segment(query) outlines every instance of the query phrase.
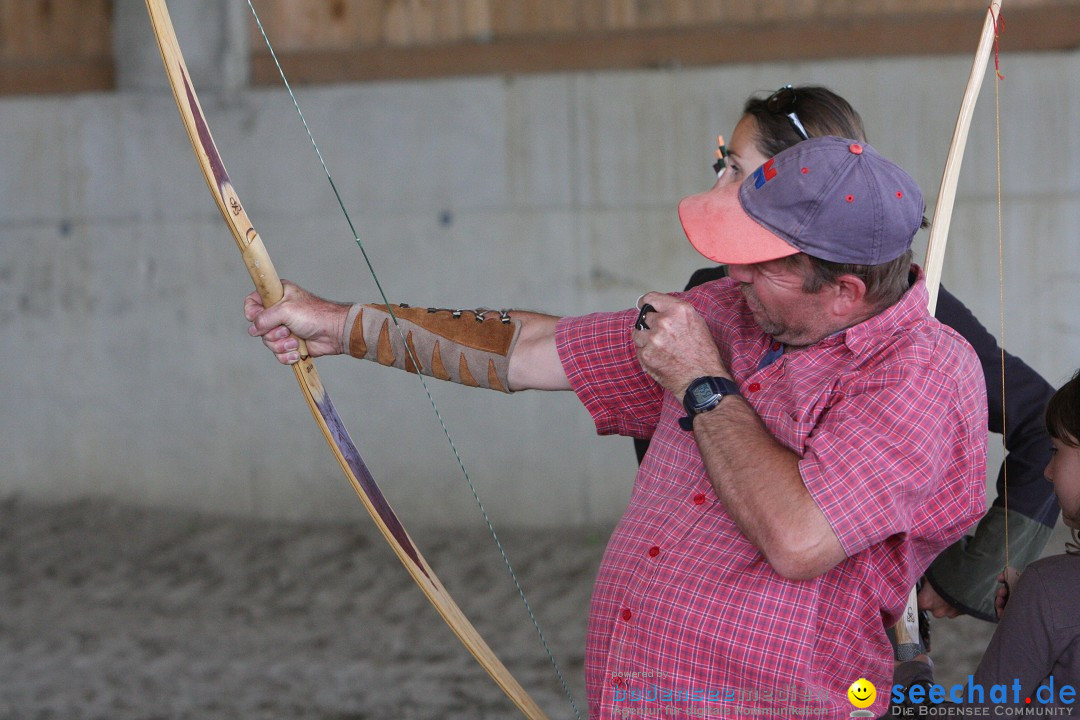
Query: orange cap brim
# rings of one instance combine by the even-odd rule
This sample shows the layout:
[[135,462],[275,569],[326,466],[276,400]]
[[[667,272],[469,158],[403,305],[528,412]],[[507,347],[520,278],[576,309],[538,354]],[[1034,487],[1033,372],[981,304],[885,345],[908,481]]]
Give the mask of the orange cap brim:
[[714,188],[709,191],[686,197],[678,204],[678,214],[685,233],[693,247],[704,256],[718,263],[733,264],[754,264],[793,255],[800,251],[774,234],[748,215],[739,201],[739,184],[734,183]]

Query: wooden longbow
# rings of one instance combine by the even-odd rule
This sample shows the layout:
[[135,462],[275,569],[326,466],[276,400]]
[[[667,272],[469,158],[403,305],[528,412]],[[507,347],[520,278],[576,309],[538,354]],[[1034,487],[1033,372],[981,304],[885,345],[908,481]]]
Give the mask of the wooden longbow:
[[935,312],[945,252],[961,165],[974,111],[994,44],[1002,4],[1001,0],[992,0],[988,7],[986,17],[954,130],[937,199],[929,237],[924,270],[929,297],[929,308],[931,315]]
[[[323,385],[303,343],[299,348],[302,360],[292,366],[302,392],[314,418],[349,482],[386,540],[414,580],[457,637],[522,713],[530,719],[546,719],[545,714],[501,662],[453,600],[413,542],[373,478],[348,434]],[[178,109],[209,190],[233,236],[264,305],[268,306],[282,300],[283,288],[265,246],[252,224],[234,189],[212,137],[193,86],[164,0],[145,0],[155,36]]]
[[[928,308],[931,315],[935,314],[945,252],[962,161],[975,107],[995,41],[1002,0],[992,0],[989,5],[951,141],[935,207],[924,264],[925,281],[929,296]],[[912,588],[903,616],[895,627],[897,645],[900,653],[913,654],[919,646],[918,617],[916,593]]]

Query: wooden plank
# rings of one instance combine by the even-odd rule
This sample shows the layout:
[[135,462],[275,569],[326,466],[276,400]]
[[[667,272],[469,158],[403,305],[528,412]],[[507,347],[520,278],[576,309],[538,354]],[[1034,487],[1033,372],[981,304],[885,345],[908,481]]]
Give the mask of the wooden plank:
[[105,54],[111,51],[111,3],[106,0],[0,0],[0,59],[7,60],[42,58],[90,56]]
[[490,37],[492,32],[492,13],[491,0],[464,0],[464,24],[465,38],[486,39]]
[[[897,55],[969,53],[963,39],[986,4],[981,0],[692,0],[258,0],[259,11],[290,75],[301,81],[319,83],[500,73],[538,73]],[[71,92],[114,88],[110,0],[0,0],[0,94]],[[1005,52],[1061,50],[1080,48],[1080,3],[1076,0],[1030,0],[1007,9],[1002,48]],[[271,84],[278,81],[260,37],[253,34],[252,55],[254,84]]]
[[100,58],[92,60],[84,59],[77,62],[0,63],[0,95],[23,95],[101,91],[111,90],[115,88],[115,73],[112,58]]
[[[429,47],[380,47],[329,53],[313,51],[282,54],[283,63],[293,81],[310,83],[364,81],[500,73],[535,73],[709,65],[835,58],[969,53],[973,13],[966,11],[899,16],[806,20],[758,24],[711,24],[686,29],[649,32],[592,32]],[[1080,47],[1080,4],[1021,7],[1006,15],[1005,52],[1060,50]],[[264,52],[253,55],[253,83],[270,84],[278,82],[276,71]]]
[[114,87],[111,28],[112,4],[107,0],[0,0],[0,94],[22,94],[61,93],[109,89]]

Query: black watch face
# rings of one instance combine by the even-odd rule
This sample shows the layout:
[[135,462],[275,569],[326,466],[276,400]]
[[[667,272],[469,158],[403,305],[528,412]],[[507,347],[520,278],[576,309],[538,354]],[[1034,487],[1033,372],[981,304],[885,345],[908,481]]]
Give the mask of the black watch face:
[[691,392],[695,405],[701,406],[707,404],[714,398],[716,394],[710,383],[706,382],[696,384],[692,387]]

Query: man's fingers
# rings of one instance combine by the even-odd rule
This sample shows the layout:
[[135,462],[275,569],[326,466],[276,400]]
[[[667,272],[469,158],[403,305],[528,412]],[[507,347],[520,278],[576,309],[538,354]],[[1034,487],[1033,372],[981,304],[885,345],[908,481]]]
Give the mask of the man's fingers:
[[[249,321],[248,332],[250,336],[260,338],[263,343],[275,356],[280,364],[291,365],[300,361],[301,337],[313,338],[319,334],[319,311],[327,315],[327,309],[336,305],[312,295],[286,280],[282,279],[283,295],[281,301],[267,307],[257,292],[250,293],[244,300],[244,316]],[[312,352],[313,346],[309,339],[308,350],[312,356],[328,353],[324,347],[318,352]],[[297,328],[296,334],[290,329],[289,324]]]
[[269,337],[273,332],[285,326],[268,323],[260,314],[256,314],[254,318],[247,318],[252,321],[248,328],[249,335],[253,337],[259,337],[273,339]]
[[289,334],[287,330],[283,328],[287,334],[285,338],[271,339],[267,336],[262,337],[263,343],[275,356],[280,364],[290,365],[296,363],[300,358],[298,350],[299,346],[299,342],[296,337]]
[[252,324],[248,332],[253,336],[260,336],[265,338],[278,339],[287,336],[290,332],[285,323],[288,322],[286,309],[281,302],[268,308],[263,308],[259,302],[254,300],[252,305],[245,304],[245,313]]
[[269,349],[276,354],[282,354],[299,349],[299,342],[297,338],[289,332],[288,328],[282,327],[278,327],[262,336],[263,344]]
[[300,357],[298,351],[293,351],[288,353],[276,354],[274,355],[280,363],[286,365],[292,365],[300,361]]
[[244,299],[244,311],[245,319],[252,321],[264,308],[260,297],[257,292],[253,292]]
[[[266,340],[275,341],[285,340],[293,336],[291,332],[286,326],[278,325],[262,335]],[[292,341],[296,344],[295,337]],[[296,345],[293,347],[288,349],[295,349]]]
[[650,299],[662,294],[654,291],[650,291],[639,296],[635,306],[639,308],[643,307],[643,305],[650,304]]

